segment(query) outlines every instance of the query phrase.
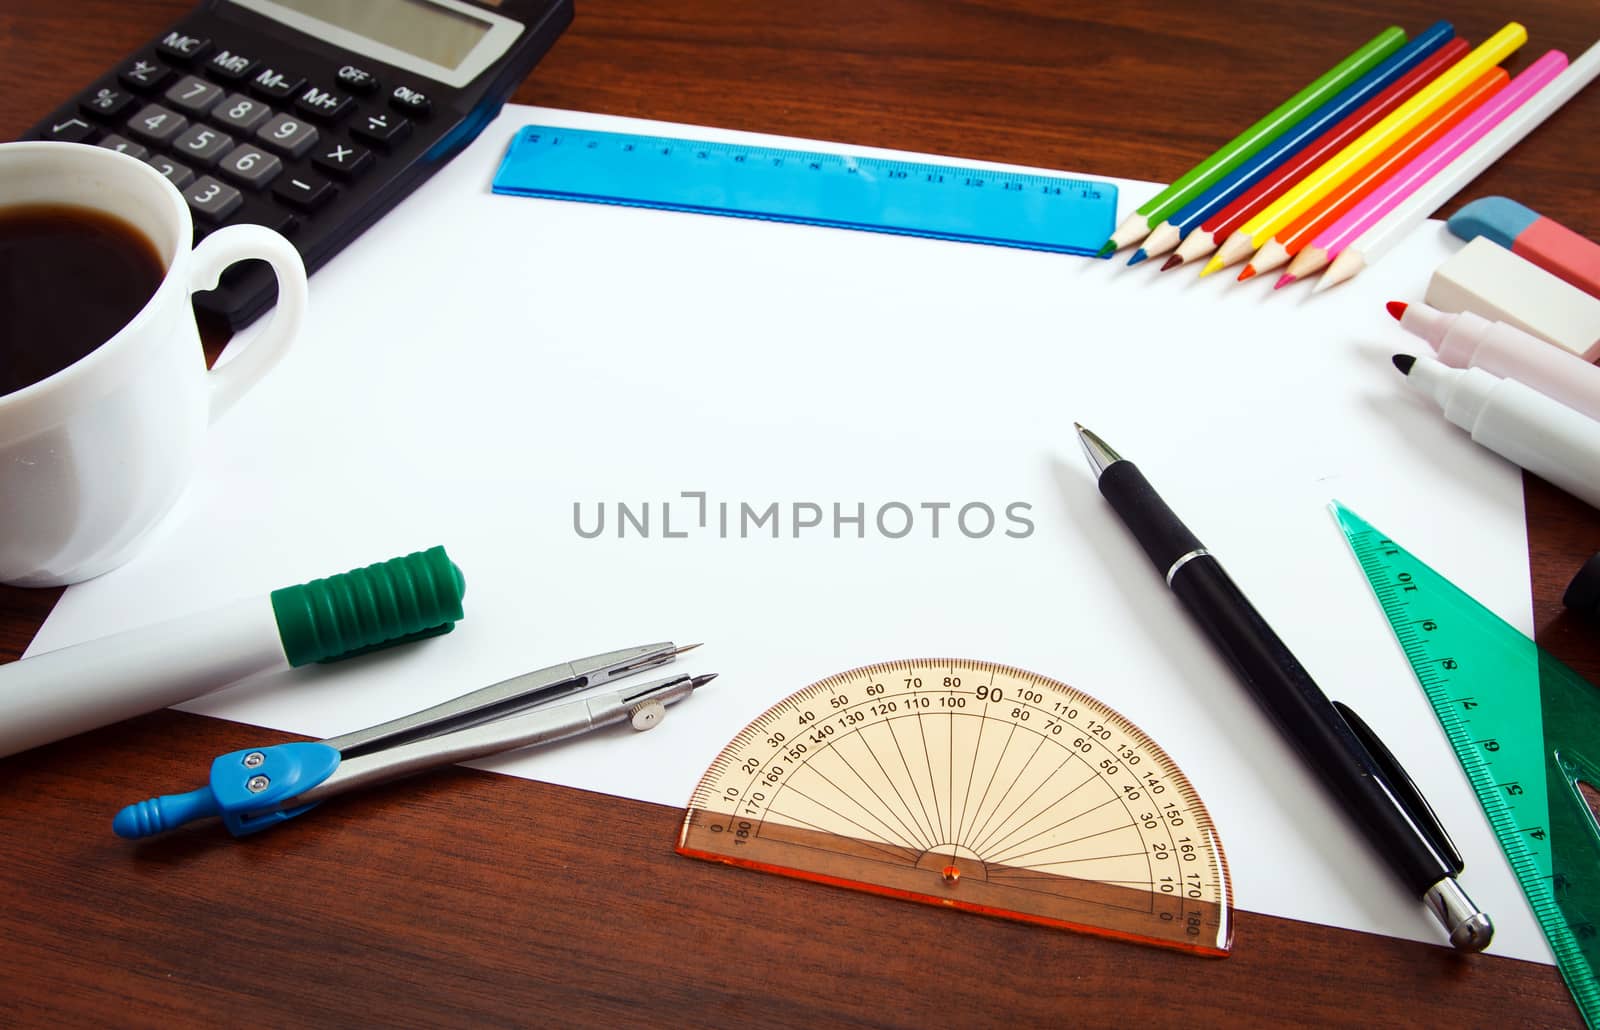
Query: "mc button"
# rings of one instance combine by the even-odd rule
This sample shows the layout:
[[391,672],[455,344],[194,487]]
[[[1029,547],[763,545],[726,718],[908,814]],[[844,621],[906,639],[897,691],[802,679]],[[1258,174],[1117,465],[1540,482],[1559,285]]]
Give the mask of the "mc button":
[[207,51],[211,45],[209,39],[173,31],[168,33],[158,44],[158,50],[170,58],[181,61],[187,61],[197,58]]

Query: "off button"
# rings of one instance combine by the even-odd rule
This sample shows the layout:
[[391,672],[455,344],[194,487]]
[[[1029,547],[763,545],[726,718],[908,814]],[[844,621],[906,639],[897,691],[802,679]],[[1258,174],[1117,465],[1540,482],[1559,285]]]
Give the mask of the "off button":
[[431,110],[431,103],[427,95],[421,92],[405,86],[396,86],[390,96],[390,104],[394,107],[418,116],[425,115]]

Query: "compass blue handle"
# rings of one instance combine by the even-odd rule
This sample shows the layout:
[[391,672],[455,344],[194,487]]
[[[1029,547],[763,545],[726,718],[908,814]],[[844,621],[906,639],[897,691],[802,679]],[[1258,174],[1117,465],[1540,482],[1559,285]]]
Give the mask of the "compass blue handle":
[[160,796],[126,806],[113,819],[113,831],[124,839],[139,839],[152,836],[195,820],[221,814],[221,809],[208,786],[182,794]]
[[113,831],[127,840],[148,837],[201,818],[220,816],[232,835],[239,836],[255,832],[308,811],[314,804],[277,808],[325,780],[340,765],[340,752],[323,743],[295,742],[268,747],[243,749],[220,756],[213,761],[209,785],[187,793],[157,797],[125,807],[113,819]]

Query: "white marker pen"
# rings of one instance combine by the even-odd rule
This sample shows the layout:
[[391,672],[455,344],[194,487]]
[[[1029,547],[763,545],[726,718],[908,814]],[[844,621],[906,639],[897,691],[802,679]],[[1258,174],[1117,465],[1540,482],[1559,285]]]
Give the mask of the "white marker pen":
[[1455,369],[1430,358],[1395,355],[1392,362],[1406,377],[1408,385],[1435,401],[1449,421],[1469,431],[1473,440],[1593,506],[1600,508],[1600,423],[1515,380],[1499,378],[1479,368]]

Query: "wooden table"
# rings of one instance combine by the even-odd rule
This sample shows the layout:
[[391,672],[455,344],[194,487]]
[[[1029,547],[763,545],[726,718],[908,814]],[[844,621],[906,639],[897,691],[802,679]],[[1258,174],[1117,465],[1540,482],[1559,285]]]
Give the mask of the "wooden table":
[[[0,761],[0,1022],[53,1023],[634,1023],[720,1026],[858,1022],[901,1025],[1264,1023],[1578,1024],[1579,1018],[1554,968],[1240,912],[1233,956],[1214,961],[957,914],[687,861],[672,852],[680,811],[459,769],[369,793],[345,809],[240,844],[210,826],[133,848],[109,834],[108,814],[153,784],[184,784],[216,754],[281,735],[166,711]],[[1161,181],[1176,177],[1385,25],[1416,31],[1443,15],[1475,43],[1515,13],[1532,36],[1512,70],[1553,46],[1575,57],[1600,36],[1600,6],[1581,0],[1466,1],[1444,8],[1411,0],[1234,4],[1224,25],[1208,5],[1166,0],[1054,4],[1041,0],[816,0],[801,4],[761,0],[580,0],[577,21],[515,97],[520,102]],[[0,138],[16,138],[49,108],[186,11],[182,0],[8,0],[0,14]],[[1600,86],[1575,99],[1456,199],[1506,193],[1592,238],[1600,238]],[[1589,678],[1600,681],[1600,642],[1561,609],[1561,591],[1582,559],[1600,548],[1600,514],[1529,476],[1525,491],[1538,639]],[[0,589],[0,661],[20,656],[59,593]]]

